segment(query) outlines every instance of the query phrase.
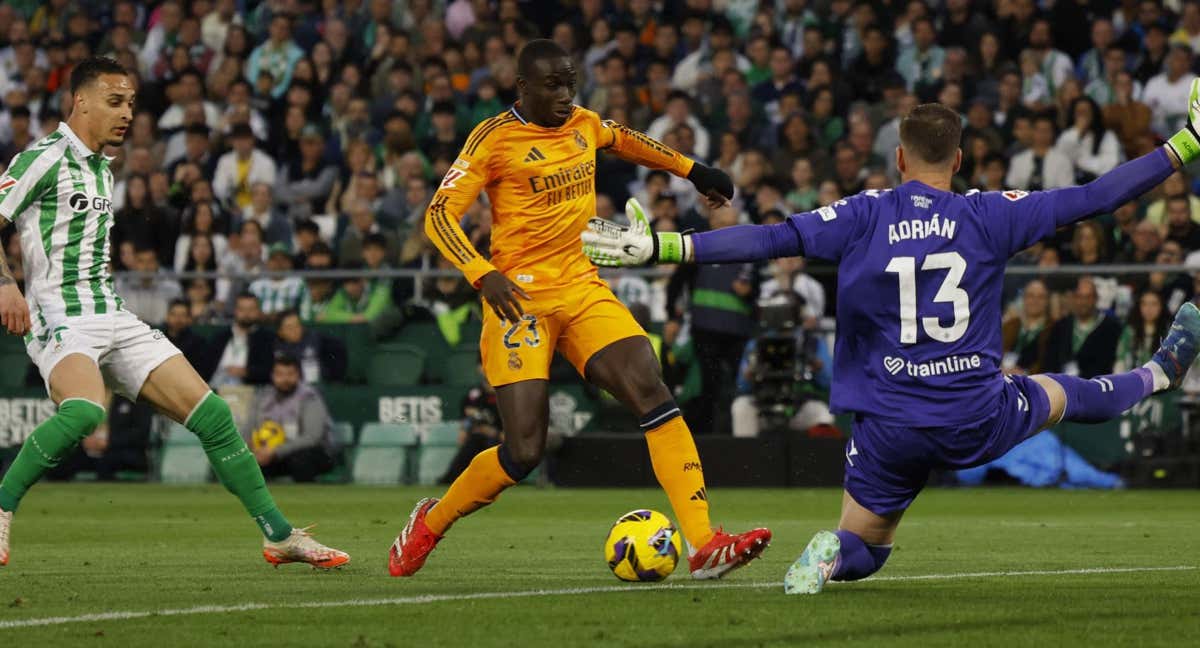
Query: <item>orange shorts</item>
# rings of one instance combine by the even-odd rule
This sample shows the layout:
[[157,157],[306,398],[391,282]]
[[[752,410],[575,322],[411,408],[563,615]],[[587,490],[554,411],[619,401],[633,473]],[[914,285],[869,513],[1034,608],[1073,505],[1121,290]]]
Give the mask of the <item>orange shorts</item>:
[[490,384],[495,387],[531,379],[548,379],[553,354],[557,350],[584,376],[587,362],[596,352],[621,339],[646,335],[626,306],[617,299],[606,283],[599,279],[591,279],[579,285],[540,291],[527,291],[533,299],[520,301],[525,313],[521,323],[502,322],[485,304],[480,346],[484,374]]

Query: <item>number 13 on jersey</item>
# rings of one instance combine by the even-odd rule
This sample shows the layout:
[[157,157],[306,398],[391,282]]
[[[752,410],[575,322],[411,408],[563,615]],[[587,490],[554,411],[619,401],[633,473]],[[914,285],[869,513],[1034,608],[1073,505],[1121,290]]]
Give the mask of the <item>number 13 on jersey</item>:
[[[959,253],[951,251],[927,255],[921,265],[921,271],[949,270],[933,299],[934,303],[952,303],[955,318],[949,327],[942,326],[938,318],[928,316],[920,318],[922,326],[929,337],[944,343],[952,343],[963,337],[969,324],[970,316],[969,295],[959,287],[967,267],[966,263]],[[918,335],[917,290],[917,259],[911,256],[893,257],[885,268],[885,272],[898,274],[899,290],[900,340],[901,344],[916,344]]]

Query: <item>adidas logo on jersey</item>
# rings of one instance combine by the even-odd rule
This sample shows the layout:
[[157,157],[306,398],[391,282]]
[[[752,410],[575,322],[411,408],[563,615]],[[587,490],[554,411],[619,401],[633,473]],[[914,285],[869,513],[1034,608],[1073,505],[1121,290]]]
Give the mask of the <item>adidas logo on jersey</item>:
[[543,161],[546,159],[545,155],[541,152],[536,147],[532,147],[527,155],[524,159],[524,162],[527,163],[539,161]]

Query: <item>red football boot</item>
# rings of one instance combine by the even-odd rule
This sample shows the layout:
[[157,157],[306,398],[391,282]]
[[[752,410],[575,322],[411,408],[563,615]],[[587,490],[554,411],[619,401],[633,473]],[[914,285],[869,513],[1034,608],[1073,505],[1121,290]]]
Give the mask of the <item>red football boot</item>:
[[694,579],[716,579],[758,557],[769,544],[772,536],[771,531],[765,528],[757,528],[738,535],[732,535],[725,533],[719,528],[711,540],[704,546],[689,555],[689,568]]
[[426,498],[419,501],[414,508],[407,523],[391,547],[389,553],[389,572],[393,577],[414,575],[422,567],[430,553],[442,538],[429,530],[425,523],[425,517],[428,512],[439,500],[435,498]]

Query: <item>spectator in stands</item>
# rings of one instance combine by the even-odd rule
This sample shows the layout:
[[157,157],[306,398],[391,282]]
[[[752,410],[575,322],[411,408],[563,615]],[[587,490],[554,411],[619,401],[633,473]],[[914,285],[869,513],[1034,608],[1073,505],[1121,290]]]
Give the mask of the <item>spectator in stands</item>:
[[269,186],[276,182],[276,166],[273,159],[255,146],[254,134],[248,123],[234,125],[230,134],[231,150],[220,157],[217,163],[212,184],[214,194],[219,202],[232,212],[238,212],[250,206],[252,202],[252,188],[259,183],[264,183]]
[[344,344],[337,338],[321,334],[304,326],[297,311],[288,310],[281,314],[274,344],[274,357],[288,356],[299,360],[303,381],[308,384],[314,384],[341,381],[345,376],[347,364],[347,352]]
[[272,333],[259,325],[261,320],[261,311],[258,298],[248,292],[237,295],[234,306],[233,320],[228,328],[219,331],[211,338],[214,364],[209,383],[215,388],[228,384],[264,384],[269,380],[274,342]]
[[1163,182],[1158,193],[1161,197],[1150,204],[1146,207],[1144,220],[1160,228],[1161,232],[1165,234],[1167,217],[1167,200],[1174,196],[1187,196],[1189,204],[1189,211],[1196,222],[1200,224],[1200,198],[1190,193],[1187,177],[1182,173],[1174,173]]
[[[313,277],[308,277],[304,280],[305,289],[302,295],[298,312],[302,321],[309,322],[316,321],[324,312],[332,300],[336,290],[336,282],[332,279]],[[335,268],[333,253],[327,244],[322,241],[318,241],[312,247],[306,256],[304,270],[331,270]]]
[[459,434],[457,452],[444,473],[439,479],[439,483],[446,484],[452,483],[478,453],[497,445],[503,440],[502,423],[500,417],[494,389],[484,380],[480,380],[478,385],[470,389],[464,397],[461,405],[462,427]]
[[1186,117],[1185,108],[1188,104],[1188,96],[1193,76],[1190,71],[1192,52],[1188,44],[1173,44],[1166,59],[1163,71],[1147,81],[1141,99],[1151,109],[1152,115],[1151,129],[1158,135],[1165,138],[1174,132],[1173,128],[1182,126]]
[[263,230],[257,221],[249,220],[244,222],[238,232],[236,244],[231,243],[228,253],[218,259],[218,266],[222,272],[232,275],[242,275],[229,278],[223,278],[217,281],[215,300],[221,309],[228,305],[231,295],[238,295],[248,283],[244,276],[266,268],[267,249],[263,244]]
[[896,69],[904,78],[910,91],[914,90],[919,86],[935,83],[943,65],[946,52],[936,44],[936,33],[932,20],[927,17],[919,17],[911,23],[912,37],[912,44],[902,44],[896,63]]
[[[1185,300],[1193,296],[1193,282],[1188,273],[1156,269],[1138,278],[1141,289],[1156,291],[1168,313],[1173,313],[1181,306]],[[1183,249],[1178,242],[1169,240],[1163,243],[1154,261],[1157,266],[1176,266],[1185,263]]]
[[1117,342],[1121,331],[1121,324],[1114,318],[1097,308],[1098,294],[1094,280],[1090,277],[1080,277],[1069,300],[1070,308],[1069,314],[1056,322],[1052,328],[1047,346],[1045,365],[1042,370],[1051,373],[1061,373],[1088,378],[1112,373]]
[[1006,320],[1002,327],[1002,368],[1005,372],[1031,375],[1042,373],[1053,321],[1050,310],[1050,296],[1046,284],[1039,279],[1033,279],[1026,284],[1021,293],[1021,305],[1018,312]]
[[[254,280],[249,287],[249,292],[257,297],[260,303],[264,322],[276,323],[283,314],[299,307],[305,286],[302,279],[294,275],[290,276],[265,277]],[[287,273],[293,269],[292,253],[286,244],[277,243],[269,247],[266,270],[275,273]]]
[[275,191],[275,199],[288,210],[288,214],[292,221],[328,212],[326,208],[338,174],[336,167],[326,164],[324,157],[325,140],[319,128],[312,123],[302,129],[299,144],[299,158],[290,158],[279,175]]
[[376,234],[384,239],[386,246],[386,259],[397,259],[399,255],[400,244],[397,236],[394,232],[385,229],[376,222],[375,215],[366,201],[359,200],[352,204],[348,215],[349,225],[343,234],[338,250],[338,257],[344,268],[348,264],[363,261],[363,247],[367,238]]
[[802,257],[778,258],[770,264],[771,278],[762,283],[759,295],[761,300],[770,299],[782,294],[797,301],[803,324],[813,330],[825,314],[826,297],[824,287],[814,278],[805,272],[806,260]]
[[665,113],[653,121],[647,129],[646,134],[659,141],[671,130],[680,125],[685,124],[691,127],[695,140],[694,152],[698,160],[708,160],[710,148],[710,139],[709,132],[692,112],[691,105],[691,96],[683,90],[673,90],[668,94]]
[[1071,186],[1075,183],[1072,161],[1054,148],[1055,136],[1053,118],[1043,114],[1034,119],[1031,147],[1013,156],[1005,182],[1009,187],[1033,191]]
[[1147,363],[1170,326],[1170,312],[1165,308],[1161,297],[1156,291],[1148,290],[1141,292],[1138,296],[1135,307],[1131,309],[1126,324],[1122,330],[1118,341],[1114,371],[1128,371]]
[[1116,74],[1113,84],[1114,101],[1104,107],[1104,123],[1118,138],[1126,157],[1132,159],[1144,154],[1154,146],[1149,127],[1152,117],[1151,109],[1145,104],[1135,99],[1137,92],[1132,75],[1122,70]]
[[1192,212],[1190,197],[1185,194],[1174,194],[1166,198],[1165,208],[1166,218],[1163,234],[1163,238],[1167,241],[1173,241],[1177,243],[1185,250],[1200,250],[1200,227],[1195,220],[1197,215]]
[[135,245],[135,270],[143,274],[136,278],[123,278],[119,280],[116,290],[123,300],[125,309],[135,314],[140,319],[153,325],[162,324],[166,318],[168,303],[182,296],[181,286],[175,281],[170,281],[160,278],[161,270],[156,250],[145,242],[140,242]]
[[176,252],[176,241],[180,232],[180,224],[177,211],[170,209],[159,209],[152,205],[149,193],[148,177],[138,174],[130,176],[125,185],[126,193],[125,205],[115,214],[110,245],[115,249],[119,249],[122,242],[129,241],[137,245],[140,241],[153,248],[161,264],[170,266]]
[[[368,281],[362,275],[343,280],[341,287],[321,314],[317,316],[317,321],[325,323],[372,323],[394,307],[391,296],[391,288],[384,282],[380,282],[368,290]],[[360,270],[364,267],[361,261],[342,266],[349,270]]]
[[292,28],[292,19],[285,13],[274,13],[271,18],[269,26],[269,39],[254,49],[246,63],[246,80],[258,87],[264,87],[263,78],[269,79],[265,86],[272,97],[277,99],[284,95],[291,83],[291,76],[296,64],[303,56],[303,51],[291,40]]
[[1084,184],[1114,168],[1121,160],[1120,144],[1115,135],[1105,127],[1099,108],[1093,100],[1087,97],[1079,97],[1072,102],[1071,109],[1073,120],[1072,126],[1061,133],[1054,147],[1073,163],[1075,184]]
[[274,189],[272,185],[264,182],[254,183],[250,189],[251,202],[236,213],[233,219],[235,228],[240,228],[242,223],[248,220],[254,220],[259,224],[264,233],[264,242],[269,245],[279,243],[290,243],[293,236],[293,229],[287,217],[280,209],[276,208],[273,193]]
[[182,221],[184,233],[174,243],[174,270],[183,271],[191,257],[192,239],[198,236],[204,236],[209,239],[218,267],[222,258],[229,254],[229,242],[226,236],[215,230],[214,216],[211,205],[207,203],[203,203],[194,206],[184,213]]
[[[286,355],[275,358],[271,371],[271,385],[260,391],[255,401],[253,423],[245,437],[266,477],[288,476],[298,482],[311,482],[332,468],[337,449],[333,434],[333,423],[324,400],[318,391],[309,385],[304,384],[300,362],[295,358]],[[278,430],[283,439],[266,442],[255,441],[256,433],[265,428]]]
[[[212,369],[211,354],[207,340],[196,333],[192,330],[193,320],[188,302],[183,299],[175,299],[169,303],[163,328],[166,336],[183,354],[190,364],[198,369],[207,371]],[[201,377],[207,380],[210,376],[205,373],[200,373]]]
[[1076,263],[1084,265],[1094,265],[1108,262],[1107,238],[1103,228],[1097,221],[1084,221],[1076,224],[1072,237],[1070,248],[1070,261]]

